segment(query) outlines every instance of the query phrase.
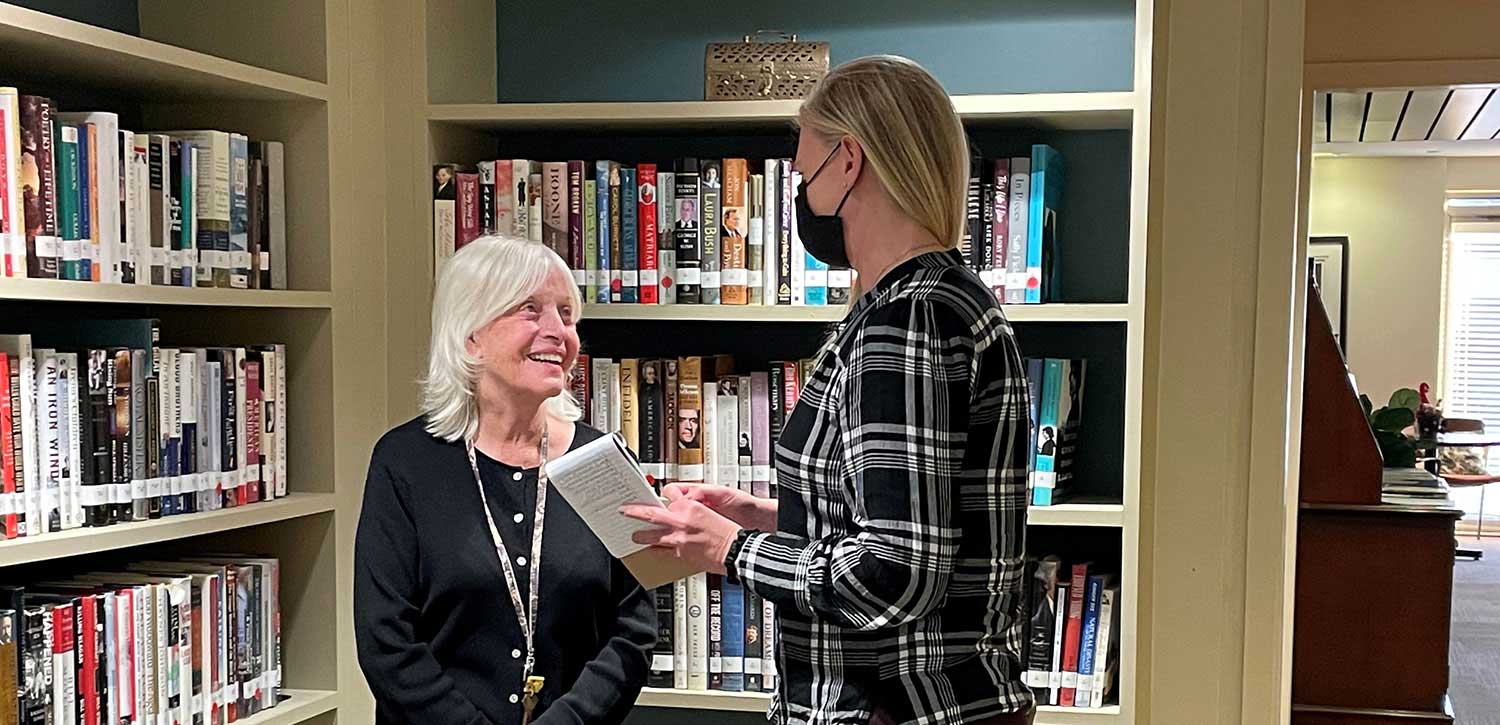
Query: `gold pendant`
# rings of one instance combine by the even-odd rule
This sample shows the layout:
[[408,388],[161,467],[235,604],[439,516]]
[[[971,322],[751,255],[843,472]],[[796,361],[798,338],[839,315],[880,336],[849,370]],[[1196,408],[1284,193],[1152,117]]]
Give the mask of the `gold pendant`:
[[522,701],[523,709],[522,725],[529,725],[539,694],[543,687],[546,678],[539,676],[528,676],[524,684]]

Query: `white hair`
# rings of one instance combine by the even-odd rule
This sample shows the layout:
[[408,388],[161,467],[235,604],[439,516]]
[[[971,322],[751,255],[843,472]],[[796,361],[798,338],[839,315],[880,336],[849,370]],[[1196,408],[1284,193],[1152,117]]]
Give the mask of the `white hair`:
[[[540,243],[499,235],[486,235],[471,241],[443,264],[436,282],[432,313],[432,332],[427,376],[422,381],[422,405],[428,433],[448,441],[475,439],[480,424],[475,386],[483,364],[468,353],[466,343],[472,334],[526,300],[556,270],[572,278],[568,266],[554,251]],[[572,421],[581,418],[581,409],[566,388],[560,394],[548,400],[544,410],[557,420]],[[576,286],[568,285],[575,319],[582,313],[582,301]]]

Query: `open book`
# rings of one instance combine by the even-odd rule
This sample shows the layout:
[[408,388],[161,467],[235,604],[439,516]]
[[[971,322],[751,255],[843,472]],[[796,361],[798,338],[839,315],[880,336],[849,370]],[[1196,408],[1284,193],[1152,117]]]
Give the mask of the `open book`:
[[605,546],[612,556],[620,559],[645,588],[651,589],[701,572],[675,556],[672,551],[636,543],[631,539],[637,531],[649,529],[652,525],[623,516],[618,509],[628,503],[666,508],[653,490],[622,438],[617,433],[603,436],[546,463],[546,472],[552,485],[568,502]]

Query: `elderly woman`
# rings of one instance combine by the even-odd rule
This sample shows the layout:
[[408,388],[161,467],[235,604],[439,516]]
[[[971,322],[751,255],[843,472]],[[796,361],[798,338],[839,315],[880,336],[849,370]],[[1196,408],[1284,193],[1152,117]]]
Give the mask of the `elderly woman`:
[[579,293],[563,260],[541,244],[487,236],[469,244],[447,261],[438,280],[433,312],[429,371],[424,385],[423,415],[384,434],[372,454],[356,538],[354,586],[355,629],[360,664],[377,701],[376,722],[430,725],[490,723],[619,723],[625,718],[646,678],[657,625],[652,599],[538,472],[547,460],[601,435],[576,421],[581,413],[567,390],[578,348]]

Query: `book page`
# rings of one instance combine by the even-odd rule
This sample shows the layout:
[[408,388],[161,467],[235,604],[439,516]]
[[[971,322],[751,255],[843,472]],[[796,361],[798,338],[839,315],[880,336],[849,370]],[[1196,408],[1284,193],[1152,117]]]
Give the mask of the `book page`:
[[620,507],[631,503],[665,508],[616,433],[599,438],[547,463],[546,471],[550,481],[604,544],[612,556],[622,559],[649,547],[633,542],[632,537],[635,532],[651,528],[650,524],[626,517],[619,512]]

